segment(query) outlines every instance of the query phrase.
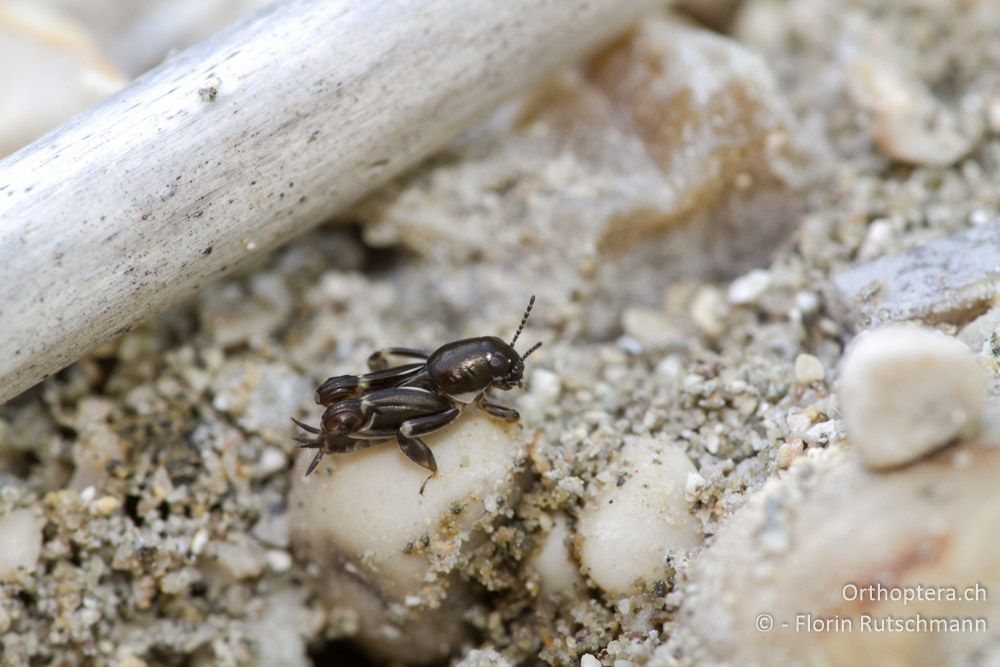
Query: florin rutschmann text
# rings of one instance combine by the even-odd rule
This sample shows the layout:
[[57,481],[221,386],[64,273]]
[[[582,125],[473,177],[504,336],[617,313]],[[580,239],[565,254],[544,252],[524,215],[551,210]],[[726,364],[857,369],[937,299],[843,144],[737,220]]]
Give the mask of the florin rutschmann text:
[[825,616],[818,616],[808,613],[796,614],[793,627],[796,632],[815,632],[826,633],[839,632],[886,633],[898,632],[917,633],[982,633],[987,631],[988,627],[986,619],[981,617],[957,616],[953,617],[929,616],[918,613],[911,616],[861,614],[857,617]]

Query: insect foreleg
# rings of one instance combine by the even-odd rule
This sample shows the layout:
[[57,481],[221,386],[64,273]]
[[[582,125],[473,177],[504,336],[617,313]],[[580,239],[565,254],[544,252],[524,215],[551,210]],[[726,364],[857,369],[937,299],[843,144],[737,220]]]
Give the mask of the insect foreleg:
[[508,421],[518,421],[520,417],[518,411],[512,408],[492,403],[488,400],[484,391],[476,400],[476,404],[481,410],[494,417]]

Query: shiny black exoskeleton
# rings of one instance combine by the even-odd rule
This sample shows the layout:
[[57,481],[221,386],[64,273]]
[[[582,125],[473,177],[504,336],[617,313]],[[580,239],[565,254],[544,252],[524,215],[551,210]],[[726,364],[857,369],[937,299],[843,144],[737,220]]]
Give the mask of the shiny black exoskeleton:
[[[522,385],[525,359],[542,345],[540,341],[520,356],[513,347],[528,321],[534,301],[533,295],[510,344],[496,337],[476,337],[448,343],[429,353],[417,349],[393,347],[377,351],[368,358],[370,374],[331,377],[317,389],[316,402],[326,407],[318,429],[292,419],[296,424],[316,437],[298,436],[301,447],[318,449],[307,470],[307,476],[317,467],[324,454],[351,452],[395,436],[402,453],[432,473],[419,488],[421,494],[426,483],[438,470],[432,451],[420,437],[445,427],[457,418],[466,404],[474,403],[489,414],[500,419],[515,421],[520,418],[516,410],[489,402],[485,391],[492,389],[508,390]],[[389,368],[388,355],[416,358],[424,361]]]

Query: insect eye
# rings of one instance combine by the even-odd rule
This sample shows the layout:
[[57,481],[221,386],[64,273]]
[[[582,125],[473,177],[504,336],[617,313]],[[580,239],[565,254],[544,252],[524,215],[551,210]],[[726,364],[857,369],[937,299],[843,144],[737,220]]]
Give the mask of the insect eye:
[[493,354],[489,359],[489,364],[491,368],[497,371],[505,371],[509,366],[509,361],[503,356],[499,354]]

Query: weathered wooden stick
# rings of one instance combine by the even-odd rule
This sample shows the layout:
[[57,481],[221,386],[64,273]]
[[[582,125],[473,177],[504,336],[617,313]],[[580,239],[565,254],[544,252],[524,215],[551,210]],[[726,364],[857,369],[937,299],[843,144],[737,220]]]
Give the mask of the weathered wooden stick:
[[617,34],[658,0],[509,0],[485,3],[456,0],[384,0],[353,3],[324,0],[291,0],[255,14],[167,61],[110,99],[0,163],[0,402],[5,401],[145,318],[186,297],[249,257],[317,224],[428,155],[514,91]]

